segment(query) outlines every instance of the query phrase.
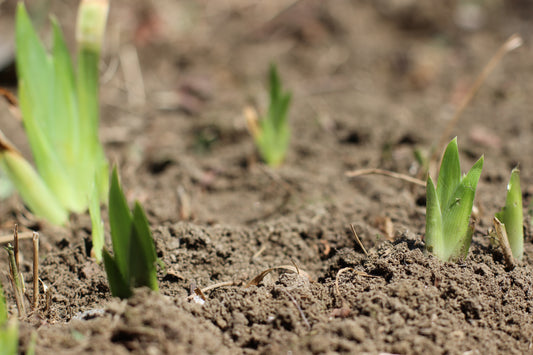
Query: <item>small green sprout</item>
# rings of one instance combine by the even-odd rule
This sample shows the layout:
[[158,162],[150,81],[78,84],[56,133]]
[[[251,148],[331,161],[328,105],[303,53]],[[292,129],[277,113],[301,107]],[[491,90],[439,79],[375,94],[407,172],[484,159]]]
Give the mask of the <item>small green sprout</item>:
[[257,114],[247,115],[247,123],[261,157],[270,167],[277,167],[283,163],[287,152],[290,140],[290,129],[288,119],[288,111],[292,96],[290,92],[282,92],[281,81],[276,67],[273,63],[270,67],[269,77],[270,83],[270,104],[266,116],[257,121]]
[[476,162],[467,174],[461,177],[457,138],[454,138],[448,145],[443,156],[440,169],[436,188],[430,176],[428,176],[426,190],[427,195],[426,208],[426,232],[425,241],[427,250],[434,254],[443,261],[456,260],[467,256],[473,232],[473,227],[469,222],[472,211],[476,188],[480,177],[484,161],[483,156]]
[[87,210],[92,187],[96,184],[100,197],[106,197],[108,188],[108,165],[98,137],[99,110],[98,87],[98,64],[109,3],[105,0],[83,0],[79,8],[77,26],[78,55],[76,73],[63,36],[57,21],[52,20],[53,38],[51,53],[47,53],[32,24],[22,2],[18,5],[16,17],[16,60],[20,106],[23,122],[36,166],[36,171],[4,137],[0,135],[0,164],[32,212],[54,224],[66,224],[70,212],[80,213]]
[[156,265],[158,261],[152,236],[146,216],[140,204],[136,201],[133,213],[130,211],[125,197],[120,185],[117,171],[115,167],[112,174],[109,195],[109,219],[114,256],[113,258],[107,250],[103,248],[103,259],[112,295],[123,299],[132,296],[133,288],[146,286],[156,291],[158,290],[157,273]]
[[7,306],[3,290],[0,283],[0,354],[13,355],[18,354],[18,336],[19,330],[18,323],[16,318],[9,320],[8,317]]
[[507,195],[505,205],[500,212],[496,214],[496,217],[504,226],[512,253],[515,260],[520,260],[523,255],[524,244],[523,227],[523,218],[522,195],[520,184],[520,172],[518,168],[514,168],[511,173],[511,177],[507,186]]

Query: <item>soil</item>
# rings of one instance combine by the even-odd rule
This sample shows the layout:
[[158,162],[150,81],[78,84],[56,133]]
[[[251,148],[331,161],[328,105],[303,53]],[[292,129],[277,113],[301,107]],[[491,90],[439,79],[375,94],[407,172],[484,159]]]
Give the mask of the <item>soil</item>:
[[[191,1],[112,0],[102,71],[102,112],[101,133],[110,161],[118,165],[129,202],[138,199],[147,210],[158,254],[164,265],[159,272],[160,293],[140,289],[126,302],[111,297],[103,268],[90,258],[90,221],[87,215],[73,216],[68,227],[58,228],[33,218],[15,194],[0,204],[1,232],[8,235],[16,222],[22,231],[37,230],[40,234],[40,277],[49,290],[49,300],[42,299],[38,310],[21,322],[21,352],[26,351],[33,333],[37,333],[36,354],[191,354],[362,353],[429,354],[520,354],[533,352],[532,236],[528,216],[524,259],[514,270],[507,269],[500,249],[493,246],[488,234],[493,216],[504,202],[509,169],[520,163],[525,207],[531,200],[533,177],[533,136],[531,96],[533,81],[531,37],[533,8],[528,1],[363,1]],[[468,258],[456,263],[441,262],[424,251],[425,188],[382,176],[345,177],[347,170],[377,167],[415,176],[420,171],[413,154],[418,149],[427,154],[436,143],[471,83],[508,36],[516,32],[524,35],[525,45],[503,58],[463,114],[453,134],[458,136],[462,165],[465,171],[484,153],[485,165],[476,196],[477,228]],[[270,62],[277,63],[285,87],[294,92],[290,113],[292,141],[286,162],[276,171],[259,162],[241,110],[251,104],[263,113],[267,104],[266,75]],[[50,5],[72,42],[76,4],[51,1]],[[25,154],[30,154],[19,123],[3,111],[0,116],[3,131]],[[1,279],[12,314],[17,314],[7,276],[6,254],[0,258]],[[22,266],[29,286],[31,282],[31,242],[22,241]],[[13,3],[2,2],[1,23],[12,23]],[[1,76],[3,86],[13,85],[12,68],[5,64]],[[275,269],[254,285],[247,283],[269,267]],[[367,253],[354,239],[352,223]],[[205,302],[193,289],[204,289]]]

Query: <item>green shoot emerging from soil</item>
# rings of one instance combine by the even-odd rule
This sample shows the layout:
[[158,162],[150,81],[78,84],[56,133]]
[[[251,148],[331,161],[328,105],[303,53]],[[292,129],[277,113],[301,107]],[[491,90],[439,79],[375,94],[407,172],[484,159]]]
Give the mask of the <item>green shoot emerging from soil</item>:
[[511,177],[507,187],[507,192],[506,203],[500,212],[496,214],[496,218],[505,225],[505,229],[512,252],[512,254],[515,260],[520,260],[523,255],[524,238],[523,233],[523,218],[522,195],[520,185],[520,171],[516,168],[514,168],[511,173]]
[[116,167],[112,174],[109,195],[109,218],[114,256],[113,258],[105,248],[103,252],[104,263],[112,295],[116,297],[127,298],[131,296],[134,288],[146,286],[157,292],[158,288],[156,264],[158,260],[152,236],[146,216],[140,204],[136,201],[133,213],[130,211],[125,197],[120,185]]
[[272,64],[269,71],[270,91],[270,101],[268,111],[265,117],[257,121],[257,119],[248,119],[249,129],[254,139],[260,155],[263,160],[271,167],[277,167],[283,163],[288,149],[290,138],[290,129],[288,119],[288,111],[292,96],[290,92],[282,92],[281,81],[276,66]]
[[473,228],[469,223],[476,189],[483,166],[483,156],[478,160],[466,175],[461,176],[457,139],[455,137],[448,145],[442,159],[436,188],[430,176],[428,176],[426,190],[427,195],[426,208],[426,248],[440,259],[444,261],[455,260],[466,257],[470,245],[473,232]]
[[18,353],[18,323],[16,319],[8,320],[8,316],[7,307],[6,303],[5,298],[1,284],[0,285],[0,353],[8,355],[14,355]]
[[76,72],[57,21],[52,20],[53,40],[51,53],[47,53],[32,24],[22,2],[18,5],[16,19],[16,62],[19,85],[20,108],[25,129],[33,154],[37,172],[4,137],[0,137],[0,164],[34,214],[56,224],[66,224],[69,212],[81,213],[87,210],[91,190],[95,184],[100,196],[105,198],[108,188],[108,165],[98,137],[99,111],[98,88],[98,63],[108,9],[108,3],[104,0],[83,0],[80,5],[77,22],[77,36],[78,47]]

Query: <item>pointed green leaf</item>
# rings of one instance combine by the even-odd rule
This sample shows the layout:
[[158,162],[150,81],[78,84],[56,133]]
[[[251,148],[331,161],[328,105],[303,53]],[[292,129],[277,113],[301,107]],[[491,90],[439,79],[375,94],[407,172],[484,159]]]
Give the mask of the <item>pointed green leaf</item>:
[[428,176],[426,187],[426,224],[425,243],[428,251],[435,254],[440,258],[440,254],[443,247],[443,234],[441,209],[434,184],[432,179]]
[[134,280],[134,287],[146,286],[156,291],[158,290],[157,273],[156,265],[157,261],[157,256],[152,236],[147,219],[143,210],[139,203],[136,202],[133,214],[133,220],[134,226],[132,236],[130,264],[131,264],[132,276]]
[[505,226],[506,231],[514,259],[520,260],[523,255],[524,238],[523,233],[523,217],[522,194],[520,186],[520,172],[516,167],[511,171],[511,176],[507,188],[506,204],[496,216]]
[[459,160],[459,156],[457,142],[457,138],[454,138],[448,145],[442,159],[437,182],[437,193],[442,211],[454,204],[455,202],[452,196],[460,182],[461,178],[461,172]]
[[129,209],[127,202],[120,185],[117,171],[115,166],[112,175],[109,193],[109,219],[113,249],[115,256],[116,262],[121,273],[126,280],[130,281],[130,247],[131,239],[130,234],[133,227],[133,222],[132,215]]
[[467,174],[460,182],[457,188],[453,193],[451,197],[451,203],[449,207],[444,209],[442,214],[445,256],[444,260],[454,259],[462,257],[465,247],[467,252],[470,244],[471,243],[467,242],[469,230],[469,221],[472,211],[476,188],[481,174],[484,159],[482,156],[474,165]]
[[77,166],[80,142],[78,122],[79,122],[76,96],[74,71],[70,55],[63,36],[57,21],[52,20],[54,38],[52,55],[53,60],[54,96],[54,114],[50,118],[55,128],[52,136],[54,146],[60,157],[63,165],[71,168],[71,170],[78,170]]
[[290,136],[290,130],[288,120],[288,111],[291,100],[291,94],[282,92],[281,82],[275,65],[271,64],[269,73],[270,91],[270,101],[267,113],[259,122],[260,129],[255,141],[262,159],[269,165],[273,167],[279,166],[285,158],[289,146]]
[[111,292],[114,297],[118,297],[122,299],[128,298],[132,295],[132,291],[130,283],[127,280],[122,274],[120,270],[119,266],[115,259],[110,255],[108,251],[104,248],[102,252],[103,259],[106,272]]

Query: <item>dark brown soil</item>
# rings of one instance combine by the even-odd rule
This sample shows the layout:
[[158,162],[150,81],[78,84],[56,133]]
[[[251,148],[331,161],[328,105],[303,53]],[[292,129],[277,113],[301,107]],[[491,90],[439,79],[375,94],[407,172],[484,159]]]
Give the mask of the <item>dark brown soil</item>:
[[[74,216],[68,228],[58,228],[34,219],[15,195],[0,204],[1,233],[8,235],[16,222],[22,230],[37,229],[41,236],[41,279],[50,289],[50,302],[21,323],[21,350],[26,350],[32,333],[37,332],[37,354],[165,354],[312,353],[485,354],[530,353],[533,341],[532,240],[526,220],[526,254],[522,263],[512,271],[506,270],[501,251],[491,246],[488,233],[493,215],[503,203],[510,169],[520,163],[525,206],[531,201],[533,176],[532,113],[533,78],[531,41],[533,8],[527,1],[318,1],[180,1],[112,0],[102,78],[102,136],[111,162],[118,164],[129,201],[140,200],[148,213],[159,256],[166,267],[160,270],[160,294],[140,289],[130,301],[112,299],[102,267],[90,259],[90,222],[88,216]],[[456,130],[464,170],[484,153],[486,162],[475,202],[480,215],[469,256],[460,263],[444,263],[425,253],[423,239],[425,220],[425,189],[382,176],[345,177],[346,170],[375,167],[416,175],[415,148],[427,152],[436,142],[469,85],[500,45],[515,31],[524,35],[525,45],[505,57],[464,113]],[[294,92],[290,116],[293,136],[287,162],[274,171],[259,163],[241,111],[248,103],[266,109],[266,73],[270,62],[277,62],[285,86]],[[28,151],[20,126],[6,112],[0,115],[2,129],[24,152]],[[51,8],[72,38],[75,4],[52,2]],[[296,265],[299,272],[275,270],[255,286],[245,287],[247,282],[267,268]],[[16,313],[12,292],[7,285],[7,259],[3,255],[0,264],[11,313]],[[23,266],[29,286],[31,260],[30,241],[23,241]],[[2,22],[12,18],[12,5],[3,2]],[[349,225],[353,223],[369,255],[356,243]],[[132,49],[137,49],[143,81],[137,75]],[[209,287],[204,303],[191,290]]]

